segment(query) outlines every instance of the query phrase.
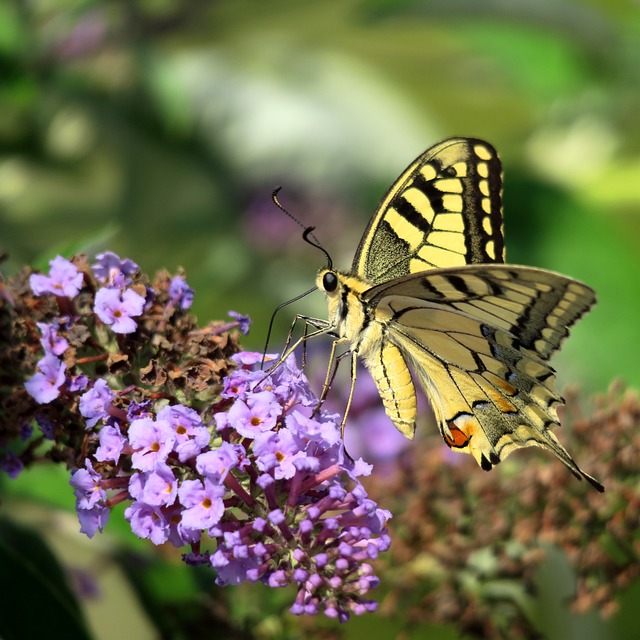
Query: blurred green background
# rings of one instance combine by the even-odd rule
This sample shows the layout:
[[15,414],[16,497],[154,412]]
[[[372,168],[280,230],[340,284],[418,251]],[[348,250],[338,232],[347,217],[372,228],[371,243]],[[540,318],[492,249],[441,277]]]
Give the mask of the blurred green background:
[[[317,0],[292,2],[268,0],[6,0],[0,4],[0,248],[10,255],[4,267],[13,272],[26,263],[43,266],[56,253],[112,251],[135,260],[145,271],[183,266],[196,293],[194,309],[203,323],[232,309],[252,315],[254,326],[244,345],[261,350],[273,307],[310,287],[324,258],[301,240],[301,229],[274,207],[269,196],[274,186],[282,184],[281,201],[306,224],[311,224],[338,266],[348,267],[365,226],[383,192],[414,157],[445,136],[464,135],[486,138],[499,150],[505,169],[505,225],[508,260],[567,273],[592,285],[600,303],[578,326],[556,361],[561,384],[577,383],[591,390],[602,390],[617,376],[636,386],[640,383],[638,318],[640,310],[640,10],[633,0],[475,0]],[[327,311],[319,293],[282,312],[276,327],[281,339],[295,311],[323,317]]]
[[[142,0],[134,1],[35,0],[0,4],[0,246],[10,253],[10,270],[60,252],[111,250],[136,260],[145,271],[183,266],[196,293],[195,310],[203,322],[235,309],[251,315],[256,324],[245,346],[262,348],[267,320],[275,305],[308,288],[324,258],[301,240],[299,228],[271,205],[270,191],[282,184],[282,201],[306,224],[312,224],[339,266],[348,267],[366,222],[389,184],[418,153],[452,134],[484,137],[499,149],[505,168],[505,218],[508,260],[565,272],[594,286],[601,304],[576,330],[561,356],[561,378],[602,389],[616,375],[640,383],[638,325],[640,306],[640,117],[640,13],[634,1],[393,1],[331,0],[296,2]],[[294,307],[299,312],[326,314],[320,293]],[[288,324],[293,308],[279,319],[280,336]]]

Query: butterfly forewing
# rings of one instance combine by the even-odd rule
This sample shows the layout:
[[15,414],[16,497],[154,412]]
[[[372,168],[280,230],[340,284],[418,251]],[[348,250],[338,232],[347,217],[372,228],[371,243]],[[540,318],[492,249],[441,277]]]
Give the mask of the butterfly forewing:
[[393,278],[433,268],[443,268],[475,263],[504,262],[504,246],[502,230],[501,193],[501,165],[493,146],[477,139],[453,138],[433,147],[416,159],[404,172],[382,200],[363,237],[353,262],[352,272],[376,284]]

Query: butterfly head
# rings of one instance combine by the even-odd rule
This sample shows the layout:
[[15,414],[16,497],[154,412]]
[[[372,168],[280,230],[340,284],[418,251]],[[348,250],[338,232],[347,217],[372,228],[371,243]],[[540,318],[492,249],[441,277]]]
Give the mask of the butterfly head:
[[325,293],[327,300],[329,322],[335,329],[338,336],[346,339],[353,343],[359,342],[359,335],[365,322],[366,309],[367,305],[362,297],[363,293],[372,287],[370,283],[356,275],[342,272],[326,267],[319,270],[316,279],[316,287]]
[[319,270],[316,279],[316,284],[317,288],[325,293],[327,300],[329,321],[337,330],[348,314],[350,306],[349,297],[349,288],[344,286],[344,282],[345,276],[330,268],[325,267]]
[[344,304],[344,297],[342,294],[342,279],[341,274],[330,268],[325,267],[319,270],[316,279],[316,285],[319,290],[325,293],[329,307],[329,313],[330,319],[336,318],[336,314],[340,315],[340,310]]

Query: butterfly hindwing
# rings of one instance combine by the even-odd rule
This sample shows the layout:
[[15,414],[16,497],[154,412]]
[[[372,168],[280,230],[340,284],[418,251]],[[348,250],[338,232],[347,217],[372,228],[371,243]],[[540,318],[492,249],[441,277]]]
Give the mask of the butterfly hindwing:
[[[455,269],[428,272],[396,279],[369,289],[363,294],[363,298],[374,308],[379,306],[382,299],[391,296],[412,298],[450,307],[465,315],[484,322],[485,326],[497,328],[517,336],[520,350],[531,352],[544,361],[559,347],[563,339],[568,336],[568,330],[595,302],[595,295],[592,289],[579,282],[556,273],[536,268],[507,265],[488,265],[469,265]],[[447,327],[442,326],[441,330],[446,331]]]
[[364,298],[375,306],[377,319],[386,327],[385,335],[407,359],[431,400],[443,438],[451,448],[470,453],[484,469],[489,469],[518,447],[537,445],[551,450],[577,475],[596,481],[582,472],[550,430],[559,424],[556,409],[563,399],[554,391],[555,373],[546,360],[559,347],[569,328],[596,301],[593,291],[583,284],[555,273],[537,269],[500,265],[470,265],[456,270],[441,270],[397,279],[366,292]]
[[486,142],[468,138],[452,138],[432,147],[416,159],[405,171],[386,194],[366,229],[354,259],[352,272],[376,284],[398,277],[432,268],[453,267],[473,263],[504,262],[501,201],[501,164],[493,147]]

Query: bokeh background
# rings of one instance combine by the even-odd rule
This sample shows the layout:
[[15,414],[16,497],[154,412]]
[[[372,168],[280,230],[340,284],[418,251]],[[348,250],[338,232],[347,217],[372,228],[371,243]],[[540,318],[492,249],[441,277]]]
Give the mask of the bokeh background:
[[[557,270],[585,281],[598,292],[599,305],[578,325],[557,359],[560,384],[577,384],[590,391],[605,390],[614,378],[638,387],[640,290],[640,7],[636,0],[483,0],[309,0],[294,2],[279,0],[7,0],[0,4],[0,248],[9,254],[3,269],[11,273],[25,264],[42,266],[57,253],[113,251],[136,261],[144,271],[183,266],[196,293],[194,310],[204,323],[233,309],[250,315],[255,323],[244,345],[261,350],[274,306],[310,288],[324,257],[301,240],[301,229],[274,207],[269,196],[274,186],[282,184],[281,201],[305,224],[312,226],[338,266],[348,267],[367,220],[390,183],[417,154],[446,136],[465,135],[488,139],[499,151],[505,168],[505,226],[508,261]],[[319,293],[280,313],[272,346],[277,350],[295,312],[323,317],[326,312]]]

